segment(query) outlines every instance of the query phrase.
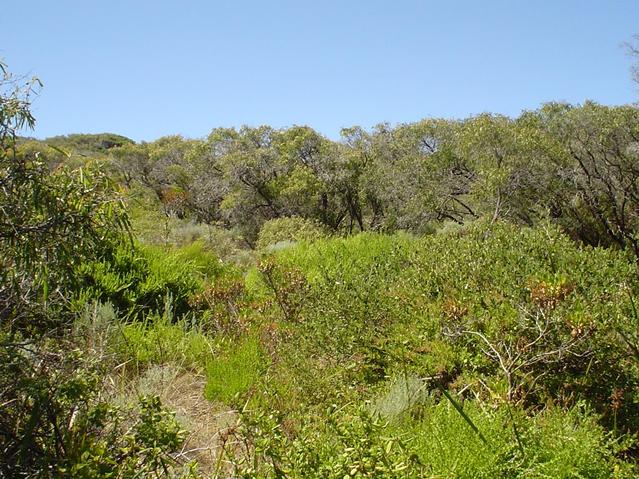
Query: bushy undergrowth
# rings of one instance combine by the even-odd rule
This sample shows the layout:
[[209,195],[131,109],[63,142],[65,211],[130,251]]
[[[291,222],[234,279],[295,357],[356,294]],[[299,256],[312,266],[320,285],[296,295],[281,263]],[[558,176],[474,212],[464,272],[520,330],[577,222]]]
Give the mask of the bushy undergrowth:
[[179,248],[196,243],[202,244],[209,250],[226,263],[242,267],[247,267],[253,263],[255,255],[246,242],[236,229],[227,229],[221,226],[197,222],[191,219],[178,218],[174,215],[168,215],[163,210],[162,204],[153,193],[140,188],[133,187],[128,191],[127,202],[131,218],[131,226],[136,239],[146,245]]
[[481,433],[481,438],[447,400],[443,400],[436,404],[422,406],[416,419],[400,421],[392,427],[396,434],[403,433],[413,438],[412,447],[429,472],[426,476],[467,478],[516,477],[536,478],[547,477],[632,477],[632,468],[617,459],[614,455],[625,447],[606,433],[593,415],[579,405],[568,410],[552,408],[543,411],[534,416],[528,416],[519,409],[508,411],[509,407],[488,408],[475,401],[466,401],[464,411]]
[[576,245],[555,228],[522,229],[505,224],[481,224],[449,234],[419,238],[408,235],[365,234],[300,243],[265,256],[245,280],[236,273],[223,270],[188,300],[195,311],[189,320],[174,320],[169,306],[144,321],[120,323],[119,339],[110,341],[122,357],[134,360],[140,368],[169,363],[205,373],[205,398],[234,408],[255,407],[227,437],[227,458],[241,477],[610,477],[632,477],[633,441],[624,433],[637,431],[636,388],[638,381],[634,302],[637,270],[622,252]]
[[181,467],[172,454],[178,451],[184,442],[186,435],[172,414],[163,408],[157,397],[140,397],[136,408],[117,407],[100,395],[105,374],[104,366],[81,351],[54,343],[36,348],[28,342],[15,342],[2,335],[0,339],[0,387],[3,413],[0,420],[0,477],[58,477],[81,478],[108,477],[128,478],[141,477],[159,477],[164,474],[179,475]]
[[[252,277],[254,291],[272,297],[273,314],[281,316],[291,335],[280,351],[282,368],[300,375],[290,382],[313,383],[313,375],[339,378],[330,393],[339,394],[358,389],[363,391],[390,376],[408,371],[431,382],[430,387],[442,385],[491,401],[499,399],[532,407],[550,401],[568,405],[582,398],[606,416],[604,420],[635,429],[639,415],[634,400],[638,376],[632,334],[635,317],[631,300],[636,293],[636,269],[621,252],[578,246],[553,227],[523,229],[505,225],[479,225],[452,236],[413,237],[365,234],[346,239],[322,240],[277,252],[260,265],[262,279]],[[327,399],[326,394],[311,394],[307,396]]]
[[341,479],[345,477],[370,478],[490,478],[499,477],[522,478],[552,478],[586,477],[591,478],[632,477],[635,472],[631,465],[614,456],[626,447],[609,436],[585,408],[578,406],[567,411],[551,408],[533,417],[526,416],[521,409],[510,413],[507,407],[486,408],[473,401],[466,403],[464,411],[481,434],[476,433],[469,424],[447,400],[424,403],[417,414],[391,424],[363,408],[330,408],[319,418],[307,417],[293,435],[285,419],[276,413],[247,412],[242,415],[242,425],[228,442],[227,449],[239,477],[260,478],[275,478],[280,477]]
[[302,241],[311,241],[326,237],[327,233],[323,227],[318,223],[308,219],[299,217],[284,217],[267,221],[260,230],[256,246],[257,250],[264,250],[268,248],[275,249],[278,244]]
[[166,301],[170,300],[175,318],[179,318],[190,310],[189,299],[193,294],[202,289],[206,280],[213,280],[225,270],[214,254],[204,248],[203,243],[196,243],[177,249],[169,249],[157,246],[122,244],[111,257],[103,261],[82,264],[78,271],[84,285],[81,295],[82,300],[89,298],[110,302],[123,314],[138,316],[142,313],[161,312]]
[[[301,217],[280,218],[274,202],[268,217],[249,220],[247,240],[260,248],[260,261],[246,276],[237,268],[221,264],[219,256],[231,257],[236,246],[221,230],[183,219],[186,209],[198,207],[198,221],[216,216],[215,206],[175,185],[153,191],[164,210],[164,230],[153,231],[146,244],[127,241],[130,221],[105,176],[60,171],[53,177],[39,164],[11,153],[11,140],[0,151],[7,177],[17,185],[5,198],[6,233],[1,252],[10,268],[1,276],[0,387],[0,472],[7,476],[14,469],[27,476],[94,477],[166,477],[179,474],[178,450],[184,446],[185,433],[155,397],[140,398],[136,409],[118,407],[103,398],[105,368],[112,366],[131,384],[150,377],[144,386],[152,389],[157,370],[196,375],[205,398],[240,412],[239,424],[220,435],[231,472],[242,477],[391,477],[633,477],[639,427],[639,347],[636,262],[625,251],[579,246],[557,228],[538,221],[536,228],[523,228],[491,220],[426,237],[364,233],[347,238],[326,238],[324,229]],[[348,192],[349,214],[333,217],[323,196],[321,216],[336,231],[364,230],[364,218]],[[237,194],[218,206],[239,213],[244,201]],[[27,106],[10,114],[32,124]],[[150,232],[149,218],[138,217],[138,225]],[[619,245],[636,243],[625,235]],[[34,260],[39,251],[51,260]],[[72,329],[78,337],[63,340]],[[349,215],[350,226],[338,226]],[[72,328],[67,320],[80,316]],[[187,173],[174,167],[176,177]]]
[[174,323],[169,321],[166,317],[158,318],[151,317],[146,320],[123,324],[120,327],[120,334],[113,340],[116,351],[123,360],[133,361],[136,367],[144,369],[150,365],[171,363],[189,369],[201,371],[203,367],[215,353],[215,345],[213,340],[198,330],[198,327],[183,320]]
[[[0,66],[0,477],[171,477],[181,475],[187,434],[156,396],[139,397],[134,407],[120,407],[108,400],[106,378],[153,391],[164,375],[197,377],[188,387],[240,418],[236,426],[214,436],[224,444],[226,457],[217,454],[215,473],[249,478],[544,477],[636,477],[639,424],[639,344],[636,138],[639,119],[636,108],[549,104],[514,120],[486,114],[462,121],[429,120],[392,128],[382,124],[370,134],[359,128],[344,129],[342,143],[331,142],[306,127],[217,129],[204,141],[172,137],[138,145],[118,136],[53,138],[55,145],[38,152],[37,142],[18,141],[18,132],[35,125],[29,103],[38,79],[22,84]],[[106,150],[112,150],[106,162],[128,193],[126,201],[103,170]],[[101,161],[75,157],[57,146],[98,155]],[[326,237],[366,230],[397,232],[391,235],[364,233],[346,238]],[[398,228],[438,235],[418,237],[397,233]],[[501,223],[503,219],[536,227],[527,228]],[[572,239],[610,249],[579,246]],[[547,224],[549,218],[571,235]],[[257,263],[246,276],[240,268]]]

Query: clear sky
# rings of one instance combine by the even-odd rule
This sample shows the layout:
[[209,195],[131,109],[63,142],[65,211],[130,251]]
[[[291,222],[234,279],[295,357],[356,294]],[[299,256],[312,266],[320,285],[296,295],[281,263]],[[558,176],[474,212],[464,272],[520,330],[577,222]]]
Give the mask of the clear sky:
[[621,45],[639,31],[639,0],[211,0],[101,0],[5,0],[0,10],[0,54],[12,72],[38,75],[45,85],[33,108],[38,121],[35,136],[41,137],[78,132],[115,132],[137,140],[152,140],[169,133],[201,138],[214,127],[269,124],[278,128],[304,123],[335,139],[341,127],[356,125],[368,127],[380,122],[407,122],[429,117],[459,118],[487,111],[515,115],[551,100],[579,103],[589,98],[608,105],[639,101],[637,86],[630,81],[629,68],[632,62]]

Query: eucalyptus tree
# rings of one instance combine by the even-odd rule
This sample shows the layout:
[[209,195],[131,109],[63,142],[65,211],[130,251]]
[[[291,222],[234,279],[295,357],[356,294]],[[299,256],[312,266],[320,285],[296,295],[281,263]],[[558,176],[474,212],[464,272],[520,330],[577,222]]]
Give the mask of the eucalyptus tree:
[[275,181],[284,171],[273,143],[277,130],[267,126],[255,128],[244,126],[239,129],[216,129],[209,135],[207,142],[225,186],[224,196],[219,205],[221,218],[229,226],[238,226],[249,243],[254,243],[260,227],[264,221],[282,216],[282,212],[276,198]]
[[[375,150],[375,132],[369,133],[359,126],[349,127],[341,130],[342,142],[340,146],[342,161],[346,173],[342,180],[343,202],[350,217],[349,224],[353,225],[353,218],[356,219],[359,229],[363,230],[367,227],[371,229],[377,229],[382,228],[385,214],[385,206],[381,193],[384,179],[380,178],[376,154],[380,153]],[[377,130],[387,128],[388,125],[377,125]]]
[[35,122],[30,110],[30,98],[37,81],[23,83],[14,79],[0,63],[2,74],[0,78],[0,265],[0,317],[3,326],[18,328],[24,332],[41,331],[46,327],[55,326],[61,318],[54,318],[54,325],[49,324],[43,314],[49,304],[68,302],[66,294],[76,281],[75,269],[81,261],[108,253],[114,243],[120,241],[128,223],[121,200],[117,197],[110,181],[99,170],[88,168],[71,171],[63,166],[51,172],[48,166],[35,155],[20,154],[16,136],[24,129],[33,127]]
[[418,232],[430,230],[435,222],[452,221],[459,223],[477,216],[468,196],[474,175],[463,158],[458,155],[456,148],[459,125],[457,121],[429,119],[415,123],[403,124],[393,128],[386,124],[377,125],[366,141],[351,142],[360,148],[369,159],[364,177],[364,189],[373,213],[373,218],[384,229],[406,229]]
[[254,128],[245,126],[239,129],[215,129],[207,138],[207,147],[211,159],[210,165],[213,175],[220,175],[221,183],[218,189],[223,195],[220,205],[220,212],[227,225],[239,227],[250,242],[254,241],[262,224],[268,220],[284,217],[303,217],[319,221],[334,230],[340,228],[344,218],[357,218],[356,209],[353,204],[351,191],[355,189],[349,181],[351,173],[345,156],[338,146],[307,126],[296,126],[286,129],[278,130],[265,126]]
[[556,191],[561,195],[562,216],[565,227],[581,240],[592,244],[615,245],[624,248],[629,248],[639,257],[639,142],[639,109],[633,106],[609,107],[590,102],[579,107],[551,104],[541,109],[544,129],[563,147],[564,158],[559,165],[558,173],[564,180],[565,189]]
[[274,186],[280,208],[285,216],[296,216],[320,220],[326,224],[330,223],[329,217],[331,212],[336,206],[331,194],[332,179],[330,171],[333,158],[333,146],[331,142],[308,126],[294,126],[287,129],[279,131],[275,139],[275,147],[278,153],[278,157],[283,169]]

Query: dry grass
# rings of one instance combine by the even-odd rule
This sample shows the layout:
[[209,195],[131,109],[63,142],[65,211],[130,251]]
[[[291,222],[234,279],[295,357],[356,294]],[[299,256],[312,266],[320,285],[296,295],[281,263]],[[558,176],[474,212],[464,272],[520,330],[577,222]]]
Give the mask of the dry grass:
[[208,401],[203,394],[206,379],[200,374],[170,364],[151,366],[134,379],[113,378],[111,382],[114,402],[125,403],[134,403],[139,395],[158,395],[166,407],[175,412],[176,417],[189,434],[179,454],[180,459],[187,461],[197,460],[199,472],[205,477],[213,477],[221,461],[222,445],[221,438],[228,429],[236,425],[237,417],[235,411],[225,406]]

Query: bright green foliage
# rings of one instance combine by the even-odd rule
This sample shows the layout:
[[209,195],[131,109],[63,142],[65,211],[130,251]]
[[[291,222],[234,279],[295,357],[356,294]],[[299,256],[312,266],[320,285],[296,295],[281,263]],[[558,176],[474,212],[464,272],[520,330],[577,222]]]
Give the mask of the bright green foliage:
[[[615,456],[624,448],[608,437],[594,417],[577,406],[566,415],[563,408],[529,416],[518,406],[538,408],[554,403],[566,406],[581,400],[603,413],[599,424],[635,430],[639,413],[634,405],[638,373],[635,355],[637,340],[632,331],[637,318],[631,298],[635,297],[636,269],[626,255],[599,248],[579,247],[554,227],[523,229],[504,224],[481,223],[452,235],[437,235],[424,238],[364,234],[346,239],[320,240],[277,251],[260,266],[262,285],[252,277],[252,287],[273,297],[273,310],[286,330],[269,373],[272,404],[302,418],[316,413],[325,422],[323,407],[330,403],[357,403],[372,396],[371,409],[394,421],[393,432],[409,442],[405,457],[418,454],[420,477],[633,477],[632,467]],[[286,443],[276,428],[262,438],[279,453],[263,446],[265,464],[278,464],[293,477],[305,477],[304,468],[332,464],[350,456],[324,436],[314,427],[312,433],[303,428],[295,437],[299,443]],[[443,387],[464,407],[464,416],[439,394]],[[331,444],[331,454],[314,456],[307,452],[321,450],[323,444]],[[294,304],[301,305],[292,316],[280,304]],[[393,435],[376,430],[373,441]],[[471,429],[470,421],[486,439],[486,443]],[[288,450],[305,451],[292,458]]]
[[[623,394],[614,416],[634,425],[639,418],[632,393],[639,378],[635,360],[629,355],[635,343],[629,336],[636,271],[626,258],[609,250],[578,247],[554,228],[520,229],[505,225],[477,226],[458,237],[436,236],[419,239],[366,234],[347,239],[324,240],[279,251],[269,263],[264,280],[276,306],[291,303],[291,293],[300,305],[294,316],[283,314],[295,339],[282,346],[283,365],[312,382],[316,376],[340,377],[338,384],[374,383],[406,370],[485,397],[537,405],[547,400],[572,401],[577,396],[588,400],[613,420],[608,404],[613,394]],[[290,290],[292,267],[302,275],[304,290]],[[317,397],[307,392],[307,399],[326,401],[325,392]],[[337,395],[347,392],[335,386],[330,393]],[[310,368],[318,373],[303,373]]]
[[617,446],[596,423],[595,418],[578,406],[566,412],[552,408],[532,417],[527,417],[519,411],[511,415],[505,406],[495,410],[482,408],[474,401],[466,401],[464,409],[486,438],[485,444],[474,434],[462,418],[446,400],[438,404],[423,407],[418,420],[403,422],[393,428],[397,433],[402,432],[415,439],[410,444],[430,473],[425,477],[448,477],[473,478],[512,477],[532,478],[551,477],[589,477],[593,478],[616,477],[632,477],[632,469],[614,457]]
[[240,429],[234,433],[240,443],[252,443],[254,447],[242,450],[229,451],[237,475],[248,478],[312,478],[341,479],[346,477],[367,478],[393,478],[397,477],[416,478],[423,477],[423,468],[416,455],[411,454],[404,441],[396,437],[386,435],[385,423],[371,416],[365,409],[360,409],[352,416],[344,414],[332,407],[326,414],[324,422],[315,428],[308,424],[303,426],[296,438],[290,439],[284,431],[279,417],[275,414],[253,413],[243,413]]
[[236,401],[239,397],[241,401],[248,392],[257,385],[268,365],[268,359],[257,337],[249,336],[237,344],[233,344],[223,350],[207,364],[206,369],[207,382],[204,394],[208,399],[224,402],[228,404]]
[[163,409],[156,398],[141,398],[140,412],[119,410],[104,400],[100,394],[106,373],[94,359],[84,357],[73,342],[61,339],[68,331],[73,313],[69,305],[80,287],[76,271],[89,262],[103,262],[125,243],[128,221],[122,202],[106,176],[93,167],[71,171],[62,166],[52,173],[36,154],[19,154],[16,150],[16,132],[35,123],[29,109],[30,84],[23,90],[0,64],[0,258],[2,266],[0,277],[0,477],[145,478],[178,473],[180,466],[173,455],[184,443],[185,436],[172,414]]
[[[274,413],[243,413],[240,427],[234,434],[240,444],[253,444],[249,449],[236,448],[228,451],[238,476],[253,478],[312,478],[341,479],[345,477],[369,478],[479,478],[510,477],[514,478],[571,477],[605,478],[614,477],[632,477],[635,472],[630,465],[617,459],[613,454],[625,448],[609,438],[588,412],[579,407],[567,411],[547,410],[532,419],[521,414],[508,414],[506,408],[486,410],[473,403],[466,403],[466,410],[487,439],[483,443],[446,400],[422,406],[419,416],[391,426],[361,408],[352,414],[334,407],[325,412],[321,420],[304,422],[292,438],[285,432],[283,418]],[[520,439],[514,437],[513,420]]]
[[122,324],[118,336],[112,340],[114,348],[123,361],[133,360],[137,367],[142,368],[155,364],[173,363],[182,367],[200,371],[213,355],[216,349],[213,340],[185,321],[172,322],[168,317],[155,318],[149,315],[146,320]]
[[161,312],[167,300],[170,300],[173,315],[178,318],[182,316],[190,310],[189,297],[201,289],[206,279],[214,279],[223,269],[217,258],[199,243],[194,243],[189,246],[173,250],[155,246],[132,245],[123,245],[115,251],[111,257],[100,262],[87,262],[81,265],[78,270],[84,288],[82,296],[112,302],[120,312],[136,316],[142,313]]

